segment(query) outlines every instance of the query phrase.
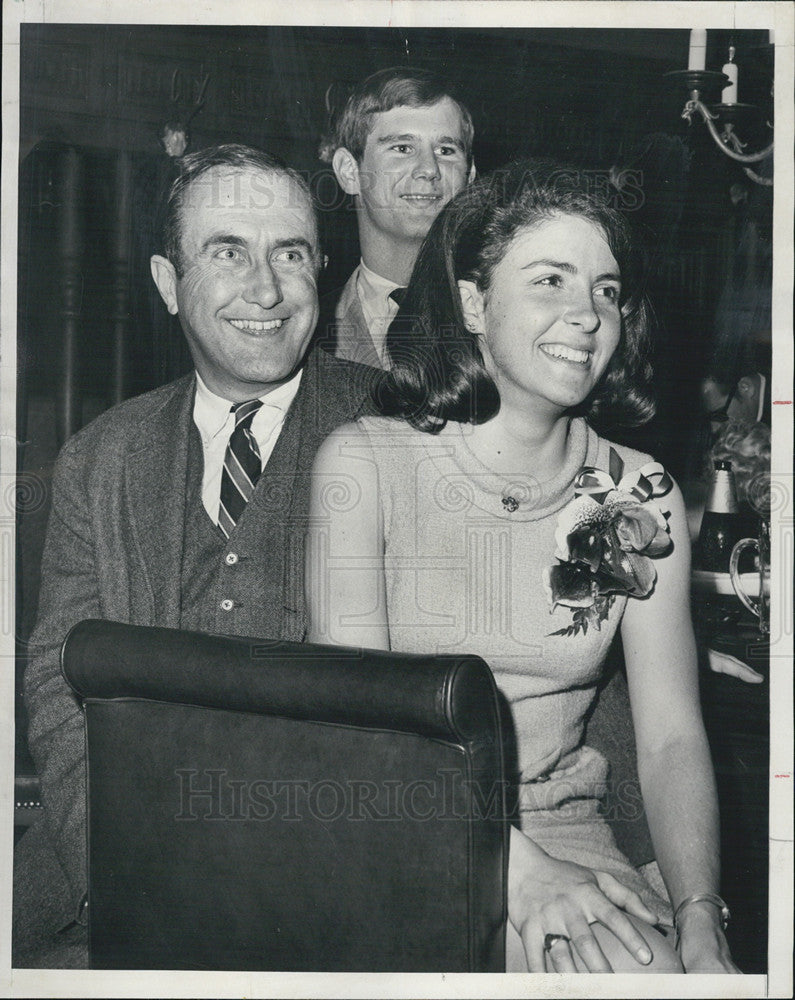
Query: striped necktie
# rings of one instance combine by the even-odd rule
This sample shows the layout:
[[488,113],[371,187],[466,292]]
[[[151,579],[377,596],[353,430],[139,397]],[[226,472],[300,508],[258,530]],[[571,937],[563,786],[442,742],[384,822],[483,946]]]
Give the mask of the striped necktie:
[[228,538],[248,503],[261,473],[261,460],[258,446],[251,429],[251,423],[262,405],[262,400],[256,399],[233,405],[231,409],[235,416],[235,427],[230,437],[225,455],[222,473],[218,525],[224,534]]

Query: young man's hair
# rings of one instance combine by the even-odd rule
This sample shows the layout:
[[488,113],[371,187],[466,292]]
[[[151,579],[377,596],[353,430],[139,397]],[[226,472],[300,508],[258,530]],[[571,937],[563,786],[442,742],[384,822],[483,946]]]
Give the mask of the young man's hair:
[[393,67],[376,72],[362,81],[355,87],[340,112],[330,107],[328,129],[319,146],[319,158],[329,164],[338,148],[345,148],[361,163],[367,138],[372,128],[372,116],[398,107],[428,107],[446,98],[452,100],[460,112],[462,127],[462,138],[468,164],[471,164],[474,129],[471,116],[465,105],[458,99],[452,86],[430,71],[409,67]]
[[254,170],[288,177],[306,197],[317,222],[314,202],[307,182],[298,171],[288,167],[276,158],[265,152],[242,144],[224,144],[204,148],[181,158],[178,162],[178,174],[168,190],[160,209],[160,251],[173,264],[178,278],[184,274],[185,263],[182,245],[183,225],[182,210],[186,194],[191,185],[210,170],[219,167],[235,170]]

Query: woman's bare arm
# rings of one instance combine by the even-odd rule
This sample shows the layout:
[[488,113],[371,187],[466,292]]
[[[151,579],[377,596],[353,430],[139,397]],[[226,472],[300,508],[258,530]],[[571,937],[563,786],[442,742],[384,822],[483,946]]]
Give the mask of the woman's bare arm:
[[356,424],[347,424],[337,430],[323,443],[316,457],[312,475],[310,518],[306,545],[305,588],[309,619],[308,640],[314,642],[389,649],[384,572],[384,534],[377,470],[367,435]]
[[[621,626],[638,755],[638,769],[656,856],[674,907],[694,893],[719,891],[719,836],[717,799],[711,759],[700,709],[696,650],[690,614],[690,548],[684,503],[676,485],[660,505],[668,507],[673,550],[656,560],[657,580],[652,594],[646,599],[629,599]],[[718,908],[708,903],[695,903],[683,912],[681,957],[687,971],[734,971],[720,926]]]

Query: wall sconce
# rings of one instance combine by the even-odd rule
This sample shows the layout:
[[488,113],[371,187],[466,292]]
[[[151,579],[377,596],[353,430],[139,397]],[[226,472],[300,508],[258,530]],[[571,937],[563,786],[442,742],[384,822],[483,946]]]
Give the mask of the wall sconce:
[[[741,140],[734,129],[736,125],[748,122],[757,110],[755,106],[737,102],[738,88],[738,67],[734,61],[735,47],[730,45],[728,60],[720,72],[705,70],[707,32],[703,29],[693,29],[690,33],[690,44],[687,70],[669,72],[664,75],[675,83],[683,84],[689,92],[691,98],[685,104],[681,117],[691,125],[696,115],[700,115],[716,145],[726,156],[743,165],[744,172],[756,183],[772,187],[772,178],[760,176],[749,165],[761,162],[772,155],[774,147],[773,141],[759,152],[747,154],[742,152],[746,145]],[[715,94],[722,89],[721,102],[708,105],[702,101],[702,95]],[[773,31],[769,35],[769,44],[773,46]]]

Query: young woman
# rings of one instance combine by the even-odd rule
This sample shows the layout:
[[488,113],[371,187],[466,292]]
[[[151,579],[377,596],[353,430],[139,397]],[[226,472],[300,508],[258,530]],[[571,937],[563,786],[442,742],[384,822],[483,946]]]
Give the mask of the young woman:
[[[413,652],[473,652],[487,660],[512,716],[519,819],[510,839],[507,968],[535,971],[735,971],[721,926],[726,914],[718,890],[718,823],[713,775],[699,708],[695,649],[689,614],[689,544],[681,495],[660,466],[644,455],[600,438],[586,420],[603,417],[637,423],[650,417],[647,314],[637,286],[630,235],[620,215],[587,193],[587,176],[521,163],[460,193],[437,218],[417,261],[405,306],[414,317],[410,328],[389,336],[394,366],[378,390],[379,415],[341,428],[324,444],[316,459],[307,574],[311,640]],[[608,771],[604,757],[582,743],[583,726],[609,645],[621,627],[645,805],[670,903],[658,895],[618,850],[598,807]],[[671,931],[675,909],[678,947]]]

